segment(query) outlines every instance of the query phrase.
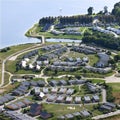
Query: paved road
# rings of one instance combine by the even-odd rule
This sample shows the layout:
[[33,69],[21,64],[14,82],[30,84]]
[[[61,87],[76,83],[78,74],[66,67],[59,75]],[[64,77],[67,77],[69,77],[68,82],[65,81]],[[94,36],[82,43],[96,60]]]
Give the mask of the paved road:
[[116,115],[120,114],[120,110],[117,110],[117,111],[106,114],[96,116],[91,119],[96,120],[102,119],[101,120],[104,118],[110,117]]

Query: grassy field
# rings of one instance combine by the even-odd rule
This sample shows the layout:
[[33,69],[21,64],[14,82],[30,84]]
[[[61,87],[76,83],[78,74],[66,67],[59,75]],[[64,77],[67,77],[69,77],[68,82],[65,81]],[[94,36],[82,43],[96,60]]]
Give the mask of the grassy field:
[[[85,105],[83,106],[84,105],[80,106],[76,105],[78,106],[72,105],[66,105],[52,104],[43,104],[43,109],[47,111],[49,113],[53,113],[53,117],[48,120],[56,120],[58,116],[64,115],[70,113],[79,112],[85,109],[86,109],[94,114],[93,115],[93,116],[98,115],[99,115],[102,113],[100,112],[99,111],[94,109],[93,106],[94,105]],[[69,109],[70,107],[74,109]],[[39,120],[41,120],[40,118]]]
[[113,89],[112,94],[113,92],[113,96],[115,97],[115,103],[116,103],[120,104],[120,83],[109,83],[108,85],[112,87]]
[[101,79],[86,79],[92,81],[92,83],[102,83],[106,81],[102,79]]
[[0,58],[3,59],[4,59],[10,55],[21,50],[25,49],[29,47],[31,47],[35,44],[32,43],[28,43],[30,44],[22,44],[14,46],[12,46],[9,48],[11,49],[6,52],[0,52]]
[[2,91],[0,94],[1,95],[6,94],[4,93],[9,93],[21,84],[17,82],[13,84],[11,84],[3,88],[0,88],[0,91]]
[[10,75],[7,73],[5,73],[4,76],[4,85],[3,86],[7,85],[9,83],[9,79]]

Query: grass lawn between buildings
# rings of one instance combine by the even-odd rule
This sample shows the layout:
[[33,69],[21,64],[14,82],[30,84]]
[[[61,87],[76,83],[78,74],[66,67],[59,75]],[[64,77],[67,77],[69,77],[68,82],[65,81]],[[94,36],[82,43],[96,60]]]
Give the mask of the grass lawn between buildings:
[[111,86],[113,91],[112,92],[112,93],[115,98],[115,103],[116,103],[120,104],[120,83],[108,83],[109,86]]
[[[48,113],[52,113],[53,115],[53,117],[48,119],[49,120],[56,120],[58,116],[65,115],[70,113],[79,112],[83,110],[87,110],[91,112],[93,115],[93,116],[103,114],[101,112],[95,109],[94,110],[94,105],[72,105],[64,104],[66,105],[55,104],[51,104],[43,103],[45,104],[41,104],[43,105],[43,109],[47,111]],[[39,116],[38,119],[38,120],[42,120]],[[83,119],[86,120],[86,119],[87,118]]]

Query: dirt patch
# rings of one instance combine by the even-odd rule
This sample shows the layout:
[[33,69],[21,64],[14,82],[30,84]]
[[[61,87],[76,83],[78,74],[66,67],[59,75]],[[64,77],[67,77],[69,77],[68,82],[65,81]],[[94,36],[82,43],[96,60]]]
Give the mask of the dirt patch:
[[4,89],[0,89],[0,94],[2,94],[6,91]]
[[115,103],[120,104],[120,92],[114,92],[113,95],[115,98]]

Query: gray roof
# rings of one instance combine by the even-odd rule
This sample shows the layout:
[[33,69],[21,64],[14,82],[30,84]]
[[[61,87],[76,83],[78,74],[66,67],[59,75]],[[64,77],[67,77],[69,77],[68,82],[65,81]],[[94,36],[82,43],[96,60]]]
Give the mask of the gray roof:
[[86,101],[90,101],[91,100],[89,96],[84,96],[84,100]]
[[65,93],[67,89],[68,88],[60,88],[59,93]]
[[66,93],[68,95],[72,95],[74,93],[74,89],[69,88]]
[[71,114],[73,114],[73,116],[80,116],[81,115],[80,112],[76,112]]
[[64,100],[65,96],[61,95],[59,95],[56,100],[59,101],[60,101]]
[[103,104],[111,107],[114,108],[117,106],[113,103],[108,102],[106,103]]
[[75,117],[71,114],[67,114],[64,116],[68,119]]
[[90,113],[88,111],[84,110],[80,112],[84,117],[90,116]]

